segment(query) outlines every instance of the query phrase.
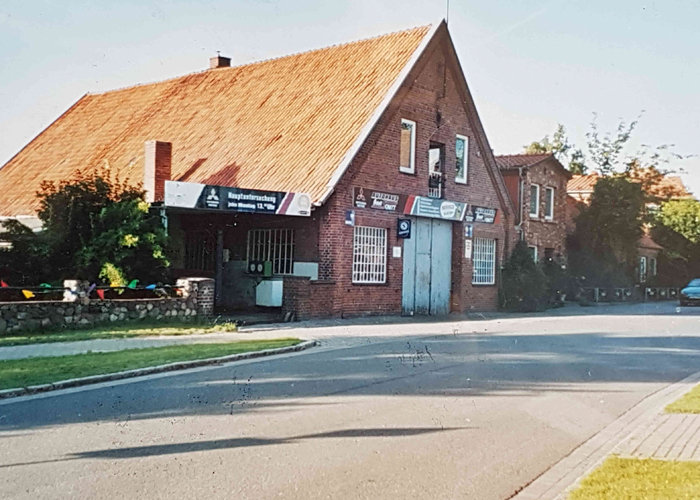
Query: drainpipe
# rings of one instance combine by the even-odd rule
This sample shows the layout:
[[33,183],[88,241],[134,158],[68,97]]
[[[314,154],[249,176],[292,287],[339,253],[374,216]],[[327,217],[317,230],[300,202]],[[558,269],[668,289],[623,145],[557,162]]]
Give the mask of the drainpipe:
[[519,176],[518,201],[518,208],[519,212],[518,217],[518,223],[515,227],[516,232],[520,233],[520,239],[523,240],[524,238],[524,234],[522,226],[523,220],[523,212],[524,190],[523,171],[523,167],[518,167]]

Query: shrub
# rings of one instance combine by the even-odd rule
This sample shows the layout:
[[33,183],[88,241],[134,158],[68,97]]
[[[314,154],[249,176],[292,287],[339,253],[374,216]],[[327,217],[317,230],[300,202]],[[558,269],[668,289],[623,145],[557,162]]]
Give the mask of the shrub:
[[501,307],[505,310],[527,312],[545,309],[549,298],[549,288],[547,278],[540,265],[534,261],[525,241],[519,241],[504,267],[502,274],[502,284],[500,289],[501,301]]

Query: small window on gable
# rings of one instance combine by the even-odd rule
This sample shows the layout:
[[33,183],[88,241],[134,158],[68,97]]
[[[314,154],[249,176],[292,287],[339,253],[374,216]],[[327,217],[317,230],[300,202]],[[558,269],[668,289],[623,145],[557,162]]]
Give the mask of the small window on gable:
[[410,120],[402,119],[401,122],[400,158],[400,171],[406,173],[415,173],[415,154],[416,132],[416,123]]
[[458,183],[467,184],[468,174],[468,156],[469,145],[468,138],[457,134],[455,145],[456,171],[455,182]]
[[545,219],[549,220],[553,220],[554,200],[554,188],[548,187],[545,190]]
[[532,184],[530,187],[530,200],[529,213],[530,217],[535,218],[539,218],[540,194],[540,186],[536,184]]

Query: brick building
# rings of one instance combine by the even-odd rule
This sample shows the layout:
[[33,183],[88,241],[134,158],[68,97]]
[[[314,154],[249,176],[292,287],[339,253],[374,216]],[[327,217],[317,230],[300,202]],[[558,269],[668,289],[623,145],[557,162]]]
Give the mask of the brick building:
[[566,257],[567,213],[567,184],[571,175],[552,154],[520,154],[497,156],[496,160],[503,176],[511,199],[516,208],[515,219],[516,229],[531,249],[534,259],[539,261]]
[[107,163],[112,173],[144,186],[154,209],[159,209],[174,243],[173,272],[178,276],[212,276],[216,282],[216,306],[223,310],[281,307],[298,318],[376,314],[439,314],[496,308],[499,265],[514,242],[513,209],[444,22],[380,37],[237,67],[221,56],[212,59],[210,70],[170,80],[94,95],[86,95],[0,170],[0,190],[12,195],[0,199],[0,216],[33,215],[37,208],[33,195],[42,180],[69,178],[77,169],[96,169]]
[[[641,183],[648,194],[655,200],[647,203],[647,209],[655,209],[660,201],[667,200],[693,198],[679,176],[661,175],[657,171],[649,169],[640,169],[629,176],[633,181]],[[587,175],[574,175],[567,184],[568,226],[569,233],[575,231],[575,219],[583,206],[590,204],[595,187],[601,175],[595,173]],[[649,227],[644,227],[642,236],[637,242],[637,279],[639,283],[645,283],[653,280],[658,275],[658,256],[665,249],[653,240],[650,234]]]

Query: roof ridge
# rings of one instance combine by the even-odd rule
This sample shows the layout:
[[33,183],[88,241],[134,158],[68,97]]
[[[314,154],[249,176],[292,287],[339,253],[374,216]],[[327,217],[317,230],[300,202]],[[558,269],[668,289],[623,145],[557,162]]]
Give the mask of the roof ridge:
[[[360,39],[326,46],[274,57],[223,68],[216,68],[219,72],[228,70],[239,69],[301,55],[366,42],[382,38],[411,32],[432,27],[434,23],[428,24],[382,34]],[[161,80],[140,83],[98,92],[87,92],[86,95],[91,96],[103,95],[115,92],[132,89],[144,86],[166,83],[197,75],[212,72],[211,67],[201,70]]]

